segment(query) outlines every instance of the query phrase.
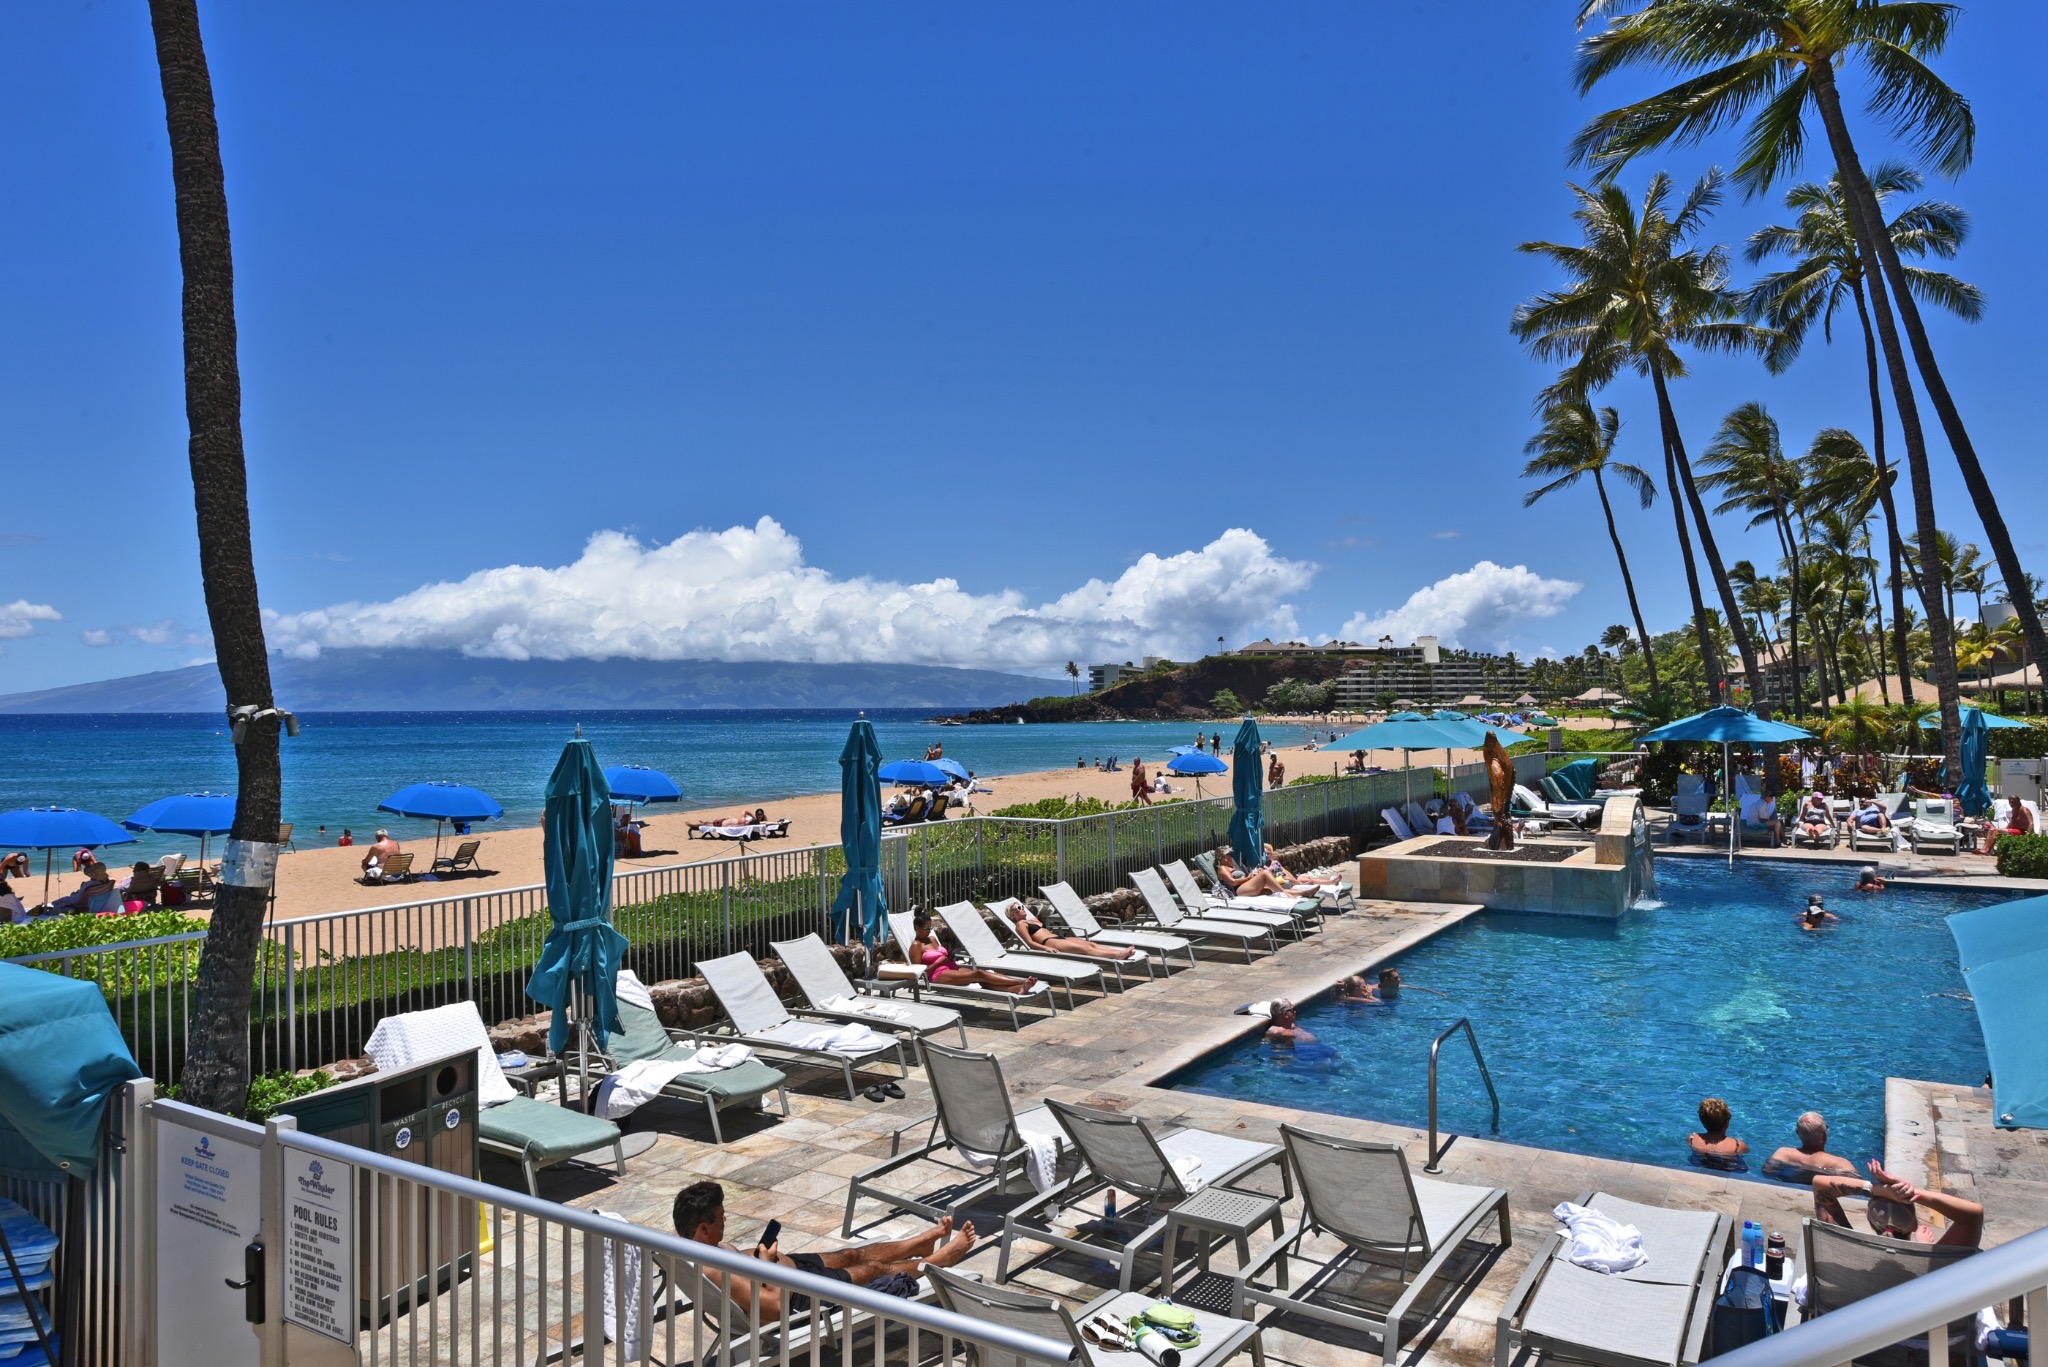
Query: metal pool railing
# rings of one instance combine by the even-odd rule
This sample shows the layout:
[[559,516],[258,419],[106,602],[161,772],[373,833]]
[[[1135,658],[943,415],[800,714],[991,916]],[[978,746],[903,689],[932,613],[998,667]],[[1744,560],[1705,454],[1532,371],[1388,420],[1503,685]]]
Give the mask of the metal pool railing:
[[1462,1029],[1469,1043],[1492,1106],[1491,1132],[1497,1134],[1499,1129],[1500,1101],[1468,1017],[1461,1017],[1436,1036],[1431,1045],[1428,1068],[1428,1137],[1424,1172],[1433,1174],[1440,1172],[1440,1159],[1449,1146],[1449,1141],[1438,1147],[1438,1066],[1441,1047],[1452,1034]]
[[[270,922],[251,988],[251,1058],[257,1072],[295,1071],[357,1056],[377,1021],[390,1014],[470,999],[491,1022],[534,1012],[524,990],[549,928],[544,886],[532,885]],[[1064,881],[1086,896],[1122,888],[1130,871],[1214,848],[1226,840],[1233,803],[1223,796],[1058,820],[981,817],[918,824],[885,832],[883,868],[892,907],[1037,895],[1039,887]],[[625,964],[649,982],[692,976],[698,959],[738,952],[769,958],[773,940],[830,932],[830,909],[845,862],[837,845],[745,849],[730,858],[618,872],[613,881],[613,919],[631,943]],[[158,1081],[174,1080],[181,1067],[204,931],[39,953],[11,961],[99,983],[140,1067]],[[1263,795],[1268,840],[1281,847],[1335,835],[1362,841],[1374,830],[1381,806],[1401,801],[1405,781],[1435,787],[1436,770],[1426,778],[1397,771],[1293,785]],[[1460,787],[1484,786],[1483,766],[1461,764],[1448,778]]]

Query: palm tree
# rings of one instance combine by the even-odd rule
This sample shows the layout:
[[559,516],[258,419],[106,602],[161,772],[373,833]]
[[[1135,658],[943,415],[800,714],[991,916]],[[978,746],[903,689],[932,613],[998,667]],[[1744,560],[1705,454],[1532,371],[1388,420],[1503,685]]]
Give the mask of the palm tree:
[[1793,698],[1803,698],[1799,629],[1802,588],[1798,536],[1792,525],[1791,510],[1801,495],[1803,481],[1798,466],[1784,455],[1778,425],[1762,404],[1752,401],[1729,412],[1702,457],[1701,466],[1709,471],[1699,483],[1725,495],[1715,512],[1749,512],[1748,530],[1766,523],[1772,525],[1789,571],[1787,652]]
[[[149,0],[166,111],[183,282],[183,328],[189,463],[194,488],[201,572],[218,665],[234,726],[239,785],[227,869],[251,849],[274,857],[281,815],[279,715],[275,710],[252,553],[243,441],[229,220],[214,103],[194,0]],[[188,1050],[180,1083],[180,1099],[208,1109],[239,1113],[245,1102],[249,1077],[249,1018],[252,982],[269,889],[226,880],[219,884],[199,967],[187,1032]]]
[[1587,400],[1554,405],[1545,413],[1542,429],[1525,444],[1524,453],[1530,457],[1523,471],[1523,477],[1548,481],[1525,495],[1524,506],[1531,506],[1549,494],[1573,487],[1584,476],[1590,475],[1600,501],[1638,637],[1642,645],[1652,695],[1660,689],[1654,655],[1604,481],[1609,473],[1636,492],[1642,509],[1650,507],[1657,493],[1652,478],[1639,467],[1612,459],[1620,422],[1616,409],[1607,406],[1596,411]]
[[[1853,55],[1871,76],[1870,110],[1947,175],[1961,172],[1973,155],[1974,121],[1968,102],[1932,73],[1923,60],[1942,50],[1958,7],[1928,0],[1581,0],[1580,23],[1605,18],[1606,28],[1582,41],[1576,72],[1582,94],[1616,71],[1640,65],[1693,73],[1672,88],[1594,118],[1575,140],[1574,151],[1610,177],[1637,154],[1673,143],[1690,143],[1751,114],[1735,179],[1754,195],[1793,170],[1804,154],[1808,102],[1820,116],[1842,183],[1906,447],[1919,535],[1930,542],[1937,527],[1925,441],[1891,301],[1895,296],[1923,381],[1936,407],[2004,576],[2015,583],[2023,572],[1997,504],[1937,367],[1895,248],[1881,230],[1882,213],[1845,121],[1835,67]],[[1946,760],[1959,770],[1959,699],[1949,623],[1930,610],[1928,617]],[[2035,653],[2048,659],[2048,643],[2030,595],[2020,591],[2014,601]]]
[[1076,661],[1070,660],[1065,664],[1065,672],[1070,679],[1070,694],[1077,694],[1080,675],[1080,667]]
[[[1885,428],[1877,341],[1871,325],[1861,260],[1839,171],[1823,185],[1805,181],[1786,192],[1784,205],[1799,214],[1795,224],[1765,227],[1751,236],[1747,255],[1753,264],[1777,253],[1793,258],[1793,266],[1760,279],[1746,294],[1749,312],[1776,327],[1781,339],[1765,354],[1766,365],[1776,374],[1791,364],[1816,319],[1831,342],[1833,316],[1846,298],[1854,303],[1863,341],[1872,423],[1871,459],[1878,471],[1877,499],[1884,510],[1892,580],[1894,624],[1904,619],[1902,545],[1884,446]],[[1968,214],[1954,205],[1932,200],[1912,203],[1885,224],[1885,235],[1901,255],[1953,259],[1968,231]],[[1903,272],[1912,294],[1973,322],[1982,316],[1983,297],[1976,287],[1944,272],[1914,265]],[[1923,182],[1919,172],[1893,160],[1880,163],[1869,177],[1881,207],[1889,196],[1916,192]],[[1895,627],[1894,644],[1902,690],[1911,698],[1910,671],[1906,668],[1903,629]]]
[[[1757,629],[1756,639],[1767,647],[1779,637],[1778,624],[1779,613],[1784,609],[1786,597],[1777,581],[1769,576],[1760,574],[1752,562],[1746,559],[1734,562],[1729,568],[1730,579],[1737,589],[1740,606],[1752,615]],[[1795,713],[1800,706],[1795,700]],[[1795,699],[1799,696],[1795,687]]]
[[1542,360],[1569,363],[1547,397],[1566,400],[1585,398],[1627,366],[1650,378],[1657,398],[1666,465],[1709,686],[1721,677],[1720,661],[1713,656],[1678,492],[1682,492],[1756,704],[1765,702],[1755,649],[1737,603],[1688,461],[1667,385],[1688,372],[1679,348],[1731,351],[1762,349],[1769,331],[1741,320],[1727,282],[1727,250],[1688,246],[1721,196],[1721,176],[1710,170],[1671,212],[1667,207],[1672,183],[1662,172],[1651,177],[1639,208],[1614,184],[1571,188],[1580,205],[1574,213],[1584,239],[1577,245],[1525,241],[1519,250],[1544,256],[1563,269],[1572,282],[1565,289],[1537,296],[1516,309],[1511,330]]
[[[1839,508],[1866,524],[1873,510],[1881,506],[1885,511],[1893,618],[1892,643],[1904,701],[1912,701],[1912,671],[1907,639],[1909,612],[1904,596],[1906,554],[1891,506],[1890,491],[1897,472],[1867,450],[1853,434],[1842,428],[1826,428],[1816,434],[1804,460],[1809,496],[1818,503]],[[1870,567],[1874,605],[1882,600],[1874,560]],[[1879,634],[1883,633],[1882,614],[1879,610]],[[1877,671],[1881,681],[1885,671],[1881,667]],[[1915,575],[1916,593],[1921,582]]]
[[1831,709],[1827,721],[1823,724],[1822,733],[1831,742],[1840,745],[1846,742],[1856,752],[1866,752],[1871,738],[1882,740],[1892,732],[1893,720],[1886,710],[1865,697],[1857,696],[1845,700]]

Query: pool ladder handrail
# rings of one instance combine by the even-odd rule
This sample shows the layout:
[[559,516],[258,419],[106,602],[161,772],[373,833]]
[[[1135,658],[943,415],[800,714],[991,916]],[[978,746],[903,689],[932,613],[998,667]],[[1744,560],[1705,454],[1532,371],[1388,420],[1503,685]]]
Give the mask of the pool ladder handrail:
[[1441,1046],[1454,1033],[1463,1028],[1491,1101],[1492,1110],[1491,1133],[1499,1133],[1500,1101],[1468,1017],[1462,1017],[1437,1035],[1431,1044],[1428,1074],[1428,1159],[1423,1170],[1427,1174],[1441,1173],[1440,1159],[1452,1141],[1447,1139],[1442,1146],[1438,1146],[1438,1063]]

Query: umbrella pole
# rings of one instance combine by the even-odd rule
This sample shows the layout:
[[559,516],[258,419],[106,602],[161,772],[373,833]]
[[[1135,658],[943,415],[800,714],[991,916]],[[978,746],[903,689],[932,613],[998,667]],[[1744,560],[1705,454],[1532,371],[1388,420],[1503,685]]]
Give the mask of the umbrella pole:
[[1724,789],[1733,804],[1730,817],[1730,841],[1728,863],[1731,870],[1735,858],[1739,837],[1742,816],[1739,799],[1735,795],[1732,779],[1731,746],[1724,740]]
[[53,849],[46,846],[46,866],[45,885],[43,905],[46,909],[50,903],[50,887],[53,856]]

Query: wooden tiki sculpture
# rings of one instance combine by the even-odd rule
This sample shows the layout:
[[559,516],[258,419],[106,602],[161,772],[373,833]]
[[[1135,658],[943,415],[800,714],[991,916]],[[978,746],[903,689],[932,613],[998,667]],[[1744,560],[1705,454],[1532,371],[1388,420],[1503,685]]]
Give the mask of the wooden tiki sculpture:
[[1486,846],[1491,849],[1509,850],[1514,848],[1514,833],[1512,824],[1511,809],[1515,779],[1514,765],[1496,734],[1489,731],[1485,737],[1483,755],[1489,778],[1494,827]]

